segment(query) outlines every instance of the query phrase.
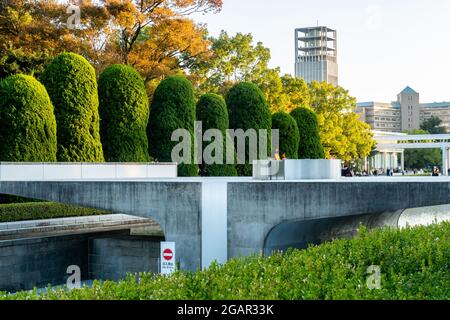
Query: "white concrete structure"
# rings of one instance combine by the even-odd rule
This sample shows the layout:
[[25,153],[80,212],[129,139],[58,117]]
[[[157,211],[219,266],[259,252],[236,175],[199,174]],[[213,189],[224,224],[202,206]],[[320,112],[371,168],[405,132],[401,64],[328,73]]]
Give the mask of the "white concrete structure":
[[26,162],[20,163],[0,162],[0,181],[9,181],[59,180],[120,179],[136,179],[159,178],[173,178],[177,177],[177,164],[173,163],[30,163]]
[[[401,153],[401,163],[400,167],[404,170],[404,149],[441,149],[443,154],[442,165],[442,174],[448,176],[449,162],[450,138],[450,134],[434,135],[411,135],[395,133],[374,132],[374,137],[377,142],[377,151],[379,152],[387,159],[391,156],[395,156]],[[392,169],[397,168],[400,166],[389,167],[388,161],[384,161],[384,169]],[[394,163],[398,164],[398,160],[393,162],[396,162]]]
[[286,159],[281,161],[271,160],[255,160],[253,163],[253,178],[259,180],[284,180],[288,181],[309,180],[319,180],[340,179],[342,175],[342,161],[340,160],[315,159],[315,160],[308,159],[292,160]]

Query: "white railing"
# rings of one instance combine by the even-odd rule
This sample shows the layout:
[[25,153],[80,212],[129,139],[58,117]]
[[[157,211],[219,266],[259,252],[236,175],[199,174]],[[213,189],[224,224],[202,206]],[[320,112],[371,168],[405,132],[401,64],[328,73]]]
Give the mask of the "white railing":
[[0,162],[0,181],[30,181],[53,180],[99,180],[122,179],[138,179],[161,178],[173,178],[177,177],[177,164],[173,163],[40,163],[18,162]]

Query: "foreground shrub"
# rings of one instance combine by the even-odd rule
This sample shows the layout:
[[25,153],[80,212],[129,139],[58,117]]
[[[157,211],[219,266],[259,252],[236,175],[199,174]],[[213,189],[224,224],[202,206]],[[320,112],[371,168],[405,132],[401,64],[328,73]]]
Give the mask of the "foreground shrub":
[[81,56],[73,53],[63,53],[53,60],[51,64],[47,67],[42,77],[42,80],[48,92],[55,109],[55,113],[57,126],[57,160],[63,162],[100,162],[104,161],[102,148],[99,131],[98,96],[95,70],[88,61]]
[[279,129],[279,145],[278,147],[280,156],[284,156],[289,159],[298,159],[299,138],[300,139],[298,127],[296,122],[294,118],[288,114],[283,112],[279,112],[272,115],[272,129]]
[[149,115],[149,106],[144,82],[138,72],[130,66],[122,65],[112,65],[104,70],[100,76],[99,81],[99,111],[101,120],[100,125],[101,138],[105,159],[107,162],[145,162],[149,161],[148,150],[148,143],[146,131]]
[[325,155],[323,147],[320,138],[320,134],[317,117],[315,113],[311,110],[307,108],[297,108],[291,112],[291,116],[296,120],[298,126],[300,138],[298,153],[299,159],[324,159]]
[[[263,94],[257,86],[251,83],[238,83],[227,93],[226,102],[228,107],[230,126],[231,129],[241,129],[245,131],[252,129],[256,130],[259,140],[259,130],[264,129],[268,131],[267,148],[267,156],[263,158],[265,159],[271,154],[271,115],[267,104]],[[246,161],[245,165],[236,165],[238,174],[242,176],[252,176],[252,166],[249,161],[250,157],[250,146],[247,138],[245,151]],[[239,152],[239,151],[236,144],[236,151]],[[257,158],[259,158],[259,150],[258,152]]]
[[[389,299],[441,299],[446,300],[450,298],[450,274],[449,270],[450,252],[450,223],[400,230],[391,229],[369,232],[362,230],[358,236],[351,240],[340,240],[314,247],[301,251],[291,251],[285,254],[275,254],[269,257],[255,256],[243,259],[234,259],[222,266],[216,264],[205,270],[194,273],[179,272],[169,277],[143,274],[139,283],[131,276],[119,283],[107,282],[103,284],[96,282],[93,287],[70,291],[63,290],[51,291],[47,294],[24,292],[9,296],[0,294],[0,298],[7,299],[163,299],[189,300],[210,299],[279,299],[288,300]],[[369,266],[379,266],[381,273],[381,288],[370,290],[367,284],[370,275],[367,271]]]
[[[226,144],[227,130],[229,127],[229,119],[226,104],[222,96],[214,94],[205,94],[198,101],[196,110],[197,120],[202,122],[203,133],[210,129],[216,129],[221,131],[223,138],[221,142],[223,150],[223,155],[222,164],[214,164],[210,165],[204,164],[200,165],[200,171],[202,176],[236,176],[237,172],[234,164],[226,165]],[[205,150],[209,144],[207,142],[203,142],[203,149]],[[214,141],[210,142],[214,144]],[[233,152],[233,158],[234,156],[234,150]]]
[[194,93],[192,85],[185,77],[179,76],[174,76],[166,79],[161,82],[157,88],[153,97],[147,134],[149,141],[149,155],[160,162],[172,162],[172,149],[180,143],[171,141],[172,133],[179,129],[184,129],[188,131],[191,137],[191,164],[180,164],[178,171],[180,176],[198,176],[198,165],[194,164],[194,133],[195,111],[195,104]]
[[52,104],[44,86],[33,77],[24,75],[14,75],[6,78],[0,82],[0,161],[23,162],[27,161],[32,162],[49,162],[56,161],[56,123]]

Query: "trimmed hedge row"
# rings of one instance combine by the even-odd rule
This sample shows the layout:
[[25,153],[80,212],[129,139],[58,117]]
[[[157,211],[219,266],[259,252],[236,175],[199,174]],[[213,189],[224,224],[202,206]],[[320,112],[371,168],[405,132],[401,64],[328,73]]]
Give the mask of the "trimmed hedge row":
[[0,205],[0,222],[9,222],[31,220],[37,220],[59,218],[69,217],[88,216],[96,215],[111,214],[111,212],[87,208],[77,207],[58,203],[44,202],[35,202],[31,203],[4,204]]
[[[40,294],[33,292],[23,292],[12,295],[0,295],[0,299],[117,299],[138,300],[142,299],[185,300],[234,299],[253,300],[265,299],[298,300],[379,299],[393,300],[416,299],[439,299],[446,300],[450,298],[450,223],[417,228],[376,230],[372,232],[362,229],[357,237],[351,240],[339,240],[300,251],[291,251],[286,254],[278,254],[268,257],[255,256],[248,258],[234,259],[222,266],[214,265],[204,271],[193,273],[178,272],[169,277],[146,274],[141,275],[139,284],[133,275],[118,283],[108,282],[103,283],[95,282],[93,287],[70,291],[61,289]],[[372,274],[367,274],[369,266],[379,266],[381,273],[380,289],[370,288]]]
[[[271,155],[271,129],[280,129],[280,154],[292,159],[300,158],[319,159],[325,156],[321,145],[316,115],[310,109],[298,108],[290,114],[278,113],[271,116],[267,103],[261,90],[254,84],[245,82],[236,84],[226,95],[226,104],[222,97],[210,94],[202,96],[196,107],[192,84],[184,76],[173,76],[162,81],[155,90],[150,112],[144,82],[136,70],[126,65],[113,65],[105,69],[97,82],[94,68],[82,56],[72,53],[63,53],[56,57],[47,67],[41,78],[46,89],[34,78],[22,75],[10,77],[0,83],[0,136],[3,142],[0,148],[0,161],[46,161],[77,162],[103,162],[105,158],[110,162],[148,162],[151,158],[163,162],[172,162],[172,154],[181,141],[172,141],[172,134],[179,129],[187,130],[191,139],[190,153],[179,167],[179,176],[196,176],[200,173],[205,176],[252,176],[251,160],[261,158],[265,159]],[[247,134],[245,144],[245,165],[216,165],[199,167],[194,160],[194,124],[196,117],[203,123],[205,131],[212,128],[219,129],[224,137],[228,128],[247,133],[251,129],[256,131],[257,140],[252,142],[260,146],[260,129],[267,130],[267,150],[252,149]],[[242,146],[233,136],[235,148]],[[253,150],[258,154],[249,154]],[[212,147],[213,142],[205,147]]]

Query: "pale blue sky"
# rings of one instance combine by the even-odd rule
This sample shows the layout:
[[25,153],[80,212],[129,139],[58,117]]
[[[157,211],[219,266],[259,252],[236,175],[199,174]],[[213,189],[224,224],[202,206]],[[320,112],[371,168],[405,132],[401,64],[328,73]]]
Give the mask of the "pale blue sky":
[[224,0],[223,11],[217,14],[196,15],[194,20],[207,23],[210,33],[216,37],[223,28],[232,35],[237,32],[252,33],[256,41],[262,41],[266,47],[270,47],[272,55],[271,66],[280,66],[283,73],[294,73],[294,28],[308,26],[325,25],[338,30],[338,55],[340,84],[346,88],[360,101],[392,101],[403,88],[408,85],[421,93],[421,102],[450,101],[450,0],[375,0],[371,1],[359,0],[310,0]]

